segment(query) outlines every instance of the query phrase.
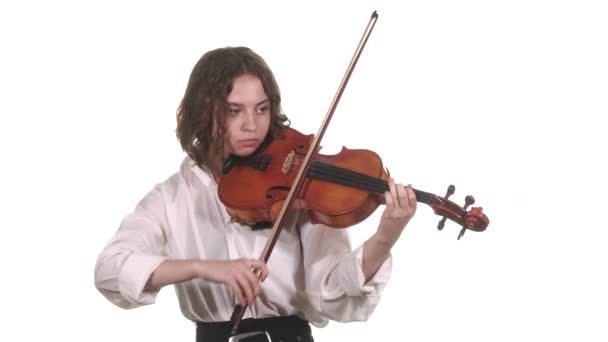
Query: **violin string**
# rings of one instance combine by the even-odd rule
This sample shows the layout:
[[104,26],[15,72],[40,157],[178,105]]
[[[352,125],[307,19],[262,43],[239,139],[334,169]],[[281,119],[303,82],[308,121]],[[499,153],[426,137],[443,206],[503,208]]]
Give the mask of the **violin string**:
[[314,162],[311,167],[311,173],[314,175],[324,176],[324,179],[345,185],[361,188],[365,190],[381,193],[389,190],[388,183],[380,179],[375,178],[349,170],[334,166],[330,164],[319,162]]
[[380,179],[378,179],[350,170],[349,170],[318,161],[312,163],[309,175],[313,177],[321,177],[325,180],[366,190],[381,193],[388,190],[388,185]]
[[[382,179],[370,176],[364,174],[340,167],[318,160],[314,160],[311,164],[308,175],[309,177],[365,190],[379,193],[383,193],[389,190],[389,186],[387,181]],[[416,189],[413,189],[416,195],[417,201],[423,203],[430,204],[435,200],[436,195]],[[301,166],[302,158],[296,158],[293,162],[296,170]]]
[[[372,177],[367,175],[343,168],[332,165],[321,161],[315,160],[311,164],[308,175],[309,177],[318,178],[322,177],[322,180],[328,181],[366,190],[381,193],[390,190],[387,182],[381,179]],[[296,165],[301,164],[298,159],[295,163]]]
[[[326,163],[314,160],[309,171],[309,177],[318,178],[322,177],[322,180],[331,181],[336,183],[379,193],[383,193],[389,190],[388,182],[382,179],[373,177],[350,170],[342,168]],[[419,202],[429,204],[434,200],[435,195],[415,189],[413,189]]]

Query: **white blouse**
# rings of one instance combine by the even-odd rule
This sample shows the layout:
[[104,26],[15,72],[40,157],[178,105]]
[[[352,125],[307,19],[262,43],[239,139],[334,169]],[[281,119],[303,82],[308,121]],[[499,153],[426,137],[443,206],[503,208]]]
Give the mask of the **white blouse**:
[[[95,269],[95,285],[108,300],[122,308],[131,308],[154,303],[158,291],[143,291],[144,287],[152,272],[166,259],[218,259],[259,258],[272,229],[253,231],[250,227],[232,222],[217,194],[217,184],[208,172],[200,168],[187,157],[178,172],[152,189],[122,222],[115,236],[111,239],[98,258]],[[329,319],[343,322],[367,320],[377,304],[391,273],[391,256],[386,260],[372,279],[366,282],[362,270],[362,246],[352,251],[347,230],[328,228],[322,225],[313,225],[305,219],[297,220],[294,215],[284,226],[268,262],[269,275],[261,285],[262,292],[248,308],[243,318],[256,318],[296,314],[318,326],[325,326]],[[228,286],[199,279],[174,284],[183,316],[194,321],[228,321],[235,305],[234,295]]]

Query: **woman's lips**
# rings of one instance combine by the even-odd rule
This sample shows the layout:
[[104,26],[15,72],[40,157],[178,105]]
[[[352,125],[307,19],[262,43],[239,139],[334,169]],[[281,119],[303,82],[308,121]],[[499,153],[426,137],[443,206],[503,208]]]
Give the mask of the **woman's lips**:
[[256,139],[246,139],[244,140],[240,140],[239,143],[241,146],[246,147],[255,147],[257,144],[258,140]]

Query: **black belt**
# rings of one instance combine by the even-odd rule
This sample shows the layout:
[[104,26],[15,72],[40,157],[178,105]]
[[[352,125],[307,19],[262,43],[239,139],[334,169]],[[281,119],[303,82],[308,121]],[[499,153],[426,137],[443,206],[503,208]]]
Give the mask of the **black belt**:
[[[281,316],[277,317],[273,317],[256,319],[250,318],[242,320],[239,325],[239,329],[240,337],[236,338],[239,342],[246,342],[269,341],[265,336],[264,332],[268,333],[271,342],[314,342],[308,321],[302,319],[295,316]],[[227,342],[231,336],[230,335],[232,324],[229,320],[222,322],[196,322],[197,326],[196,335],[196,342]],[[259,332],[261,334],[253,334],[247,335],[247,333],[254,333]]]

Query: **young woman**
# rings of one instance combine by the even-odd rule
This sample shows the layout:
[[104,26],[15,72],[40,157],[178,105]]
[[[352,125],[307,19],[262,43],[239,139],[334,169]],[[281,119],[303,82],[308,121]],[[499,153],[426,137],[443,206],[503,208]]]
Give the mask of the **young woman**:
[[[288,125],[288,118],[282,113],[280,91],[272,72],[261,57],[246,47],[215,49],[203,55],[192,71],[185,94],[177,113],[177,136],[187,156],[178,172],[153,188],[123,220],[118,231],[99,256],[95,269],[95,285],[106,298],[123,309],[154,303],[158,291],[164,286],[174,284],[183,316],[197,323],[197,341],[227,341],[229,336],[230,318],[236,304],[248,304],[241,326],[241,332],[264,330],[275,340],[313,341],[309,322],[322,327],[329,319],[339,321],[360,321],[368,319],[378,302],[381,292],[389,278],[391,265],[390,250],[416,211],[416,199],[413,190],[389,180],[390,191],[385,193],[386,204],[376,232],[360,246],[352,251],[347,230],[330,228],[311,223],[304,213],[290,215],[280,234],[267,265],[256,259],[261,254],[271,230],[254,230],[231,219],[217,194],[217,183],[224,162],[229,155],[246,156],[252,154],[269,134],[275,134]],[[260,269],[259,279],[251,269]]]

